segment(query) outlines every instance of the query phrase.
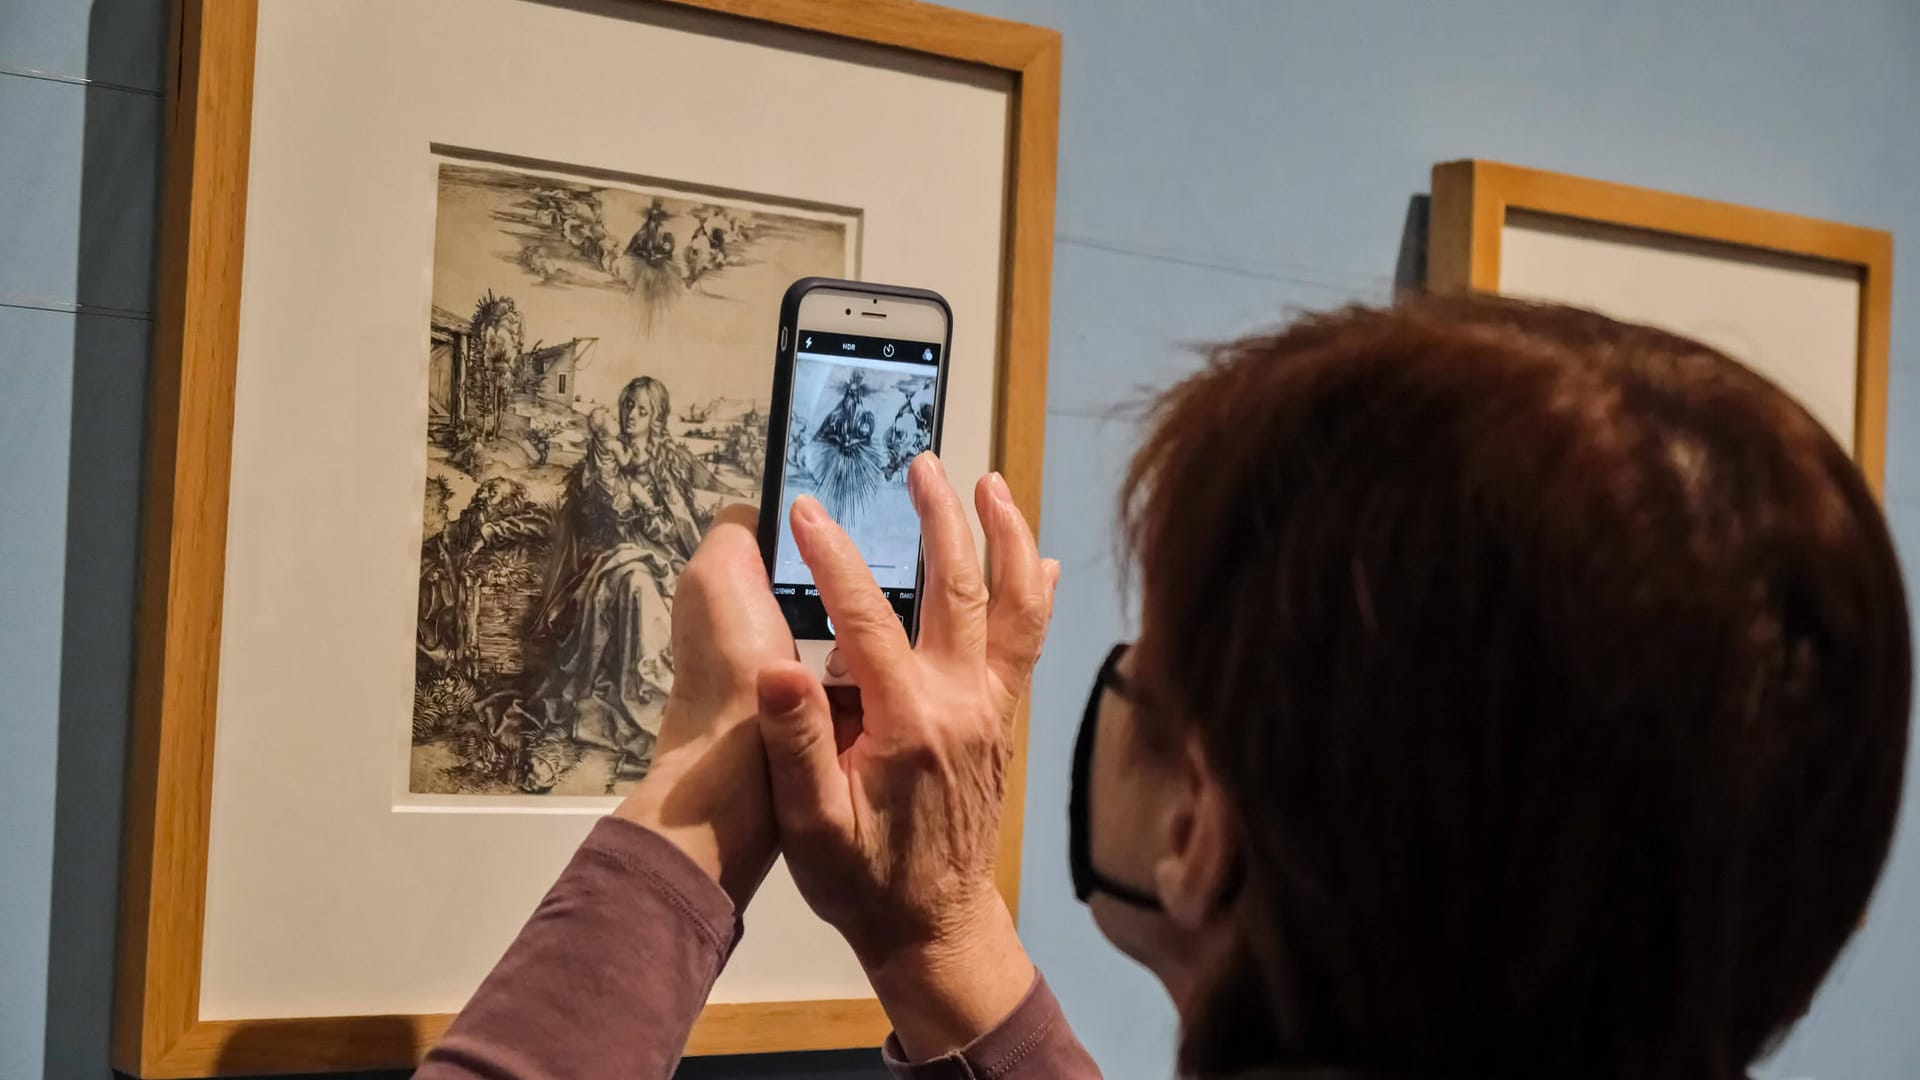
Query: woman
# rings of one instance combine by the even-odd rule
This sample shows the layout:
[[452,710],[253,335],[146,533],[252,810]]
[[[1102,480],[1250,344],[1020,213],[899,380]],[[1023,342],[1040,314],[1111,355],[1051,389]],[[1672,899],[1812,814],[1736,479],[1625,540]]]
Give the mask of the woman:
[[[1732,1080],[1800,1016],[1861,913],[1887,851],[1902,780],[1910,674],[1903,588],[1882,516],[1852,462],[1806,413],[1758,377],[1696,342],[1563,308],[1465,299],[1337,313],[1226,347],[1159,402],[1123,492],[1125,534],[1139,566],[1142,636],[1100,670],[1083,722],[1072,801],[1074,881],[1107,936],[1161,977],[1180,1013],[1184,1075],[1652,1078]],[[1044,632],[1054,580],[997,478],[975,493],[994,572],[984,588],[954,495],[925,457],[909,475],[925,528],[929,584],[921,639],[910,649],[845,536],[804,500],[792,521],[861,689],[860,715],[835,714],[817,682],[789,660],[790,641],[760,582],[745,513],[716,528],[683,577],[674,648],[702,678],[677,684],[655,774],[592,836],[421,1076],[665,1076],[737,932],[735,923],[779,842],[809,903],[848,939],[896,1028],[885,1053],[900,1076],[1095,1077],[1021,948],[990,875],[1008,725]]]
[[661,701],[673,685],[672,659],[667,650],[672,580],[697,547],[704,522],[692,495],[695,486],[714,486],[712,474],[669,435],[670,400],[665,385],[650,376],[630,380],[619,396],[616,434],[598,411],[589,420],[589,450],[568,474],[543,625],[558,638],[551,669],[536,696],[545,703],[550,722],[560,722],[572,736],[621,751],[620,774],[638,774],[647,768],[658,731]]

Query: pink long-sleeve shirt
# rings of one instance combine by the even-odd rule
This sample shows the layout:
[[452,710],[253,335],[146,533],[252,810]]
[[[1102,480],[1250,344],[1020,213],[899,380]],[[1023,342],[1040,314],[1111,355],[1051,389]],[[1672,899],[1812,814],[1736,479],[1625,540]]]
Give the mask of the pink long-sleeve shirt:
[[[728,896],[678,849],[650,830],[620,818],[601,819],[508,950],[416,1074],[415,1080],[644,1080],[671,1076],[695,1020],[740,935],[741,923]],[[1024,999],[1001,1023],[958,1052],[927,1062],[908,1063],[892,1037],[881,1050],[893,1076],[921,1080],[1097,1080],[1101,1073],[1070,1030],[1052,993],[1038,976]]]

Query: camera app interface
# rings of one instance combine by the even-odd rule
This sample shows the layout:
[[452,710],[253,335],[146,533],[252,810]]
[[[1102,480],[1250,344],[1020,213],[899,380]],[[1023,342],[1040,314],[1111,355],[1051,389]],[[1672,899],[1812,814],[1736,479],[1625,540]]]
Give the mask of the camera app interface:
[[907,468],[916,455],[931,448],[941,346],[933,343],[802,330],[797,331],[797,351],[782,474],[780,516],[773,577],[774,591],[796,634],[804,638],[827,638],[833,635],[809,570],[793,543],[789,514],[793,501],[802,494],[813,496],[853,539],[878,583],[904,621],[911,619],[918,571],[920,527],[907,491]]

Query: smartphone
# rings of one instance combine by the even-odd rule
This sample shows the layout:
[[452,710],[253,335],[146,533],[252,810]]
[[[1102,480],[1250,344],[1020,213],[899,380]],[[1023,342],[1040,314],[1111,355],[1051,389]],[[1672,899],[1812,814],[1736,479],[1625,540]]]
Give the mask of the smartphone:
[[793,635],[800,659],[827,683],[847,683],[847,672],[833,652],[834,628],[791,533],[789,511],[796,497],[810,494],[849,533],[911,639],[917,634],[922,570],[921,523],[907,493],[908,466],[920,452],[939,449],[949,362],[951,315],[946,299],[930,290],[821,278],[796,280],[782,300],[768,434],[769,464],[765,476],[758,537],[775,596]]

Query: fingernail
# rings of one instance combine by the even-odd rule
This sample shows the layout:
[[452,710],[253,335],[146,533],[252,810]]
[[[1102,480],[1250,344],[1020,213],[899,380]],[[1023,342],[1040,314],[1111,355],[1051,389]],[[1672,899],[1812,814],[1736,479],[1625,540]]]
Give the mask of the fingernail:
[[765,680],[758,686],[760,712],[768,717],[778,719],[794,716],[802,712],[806,700],[804,687],[793,686],[791,682]]
[[791,504],[790,519],[791,524],[810,529],[819,525],[824,517],[824,509],[811,496],[801,495]]
[[941,483],[945,475],[943,466],[937,457],[932,452],[928,451],[918,455],[910,467],[909,488],[910,497],[916,511],[922,510],[926,485]]
[[1013,507],[1013,499],[1010,489],[1001,473],[994,471],[991,475],[990,483],[993,493],[998,500],[1010,507]]

